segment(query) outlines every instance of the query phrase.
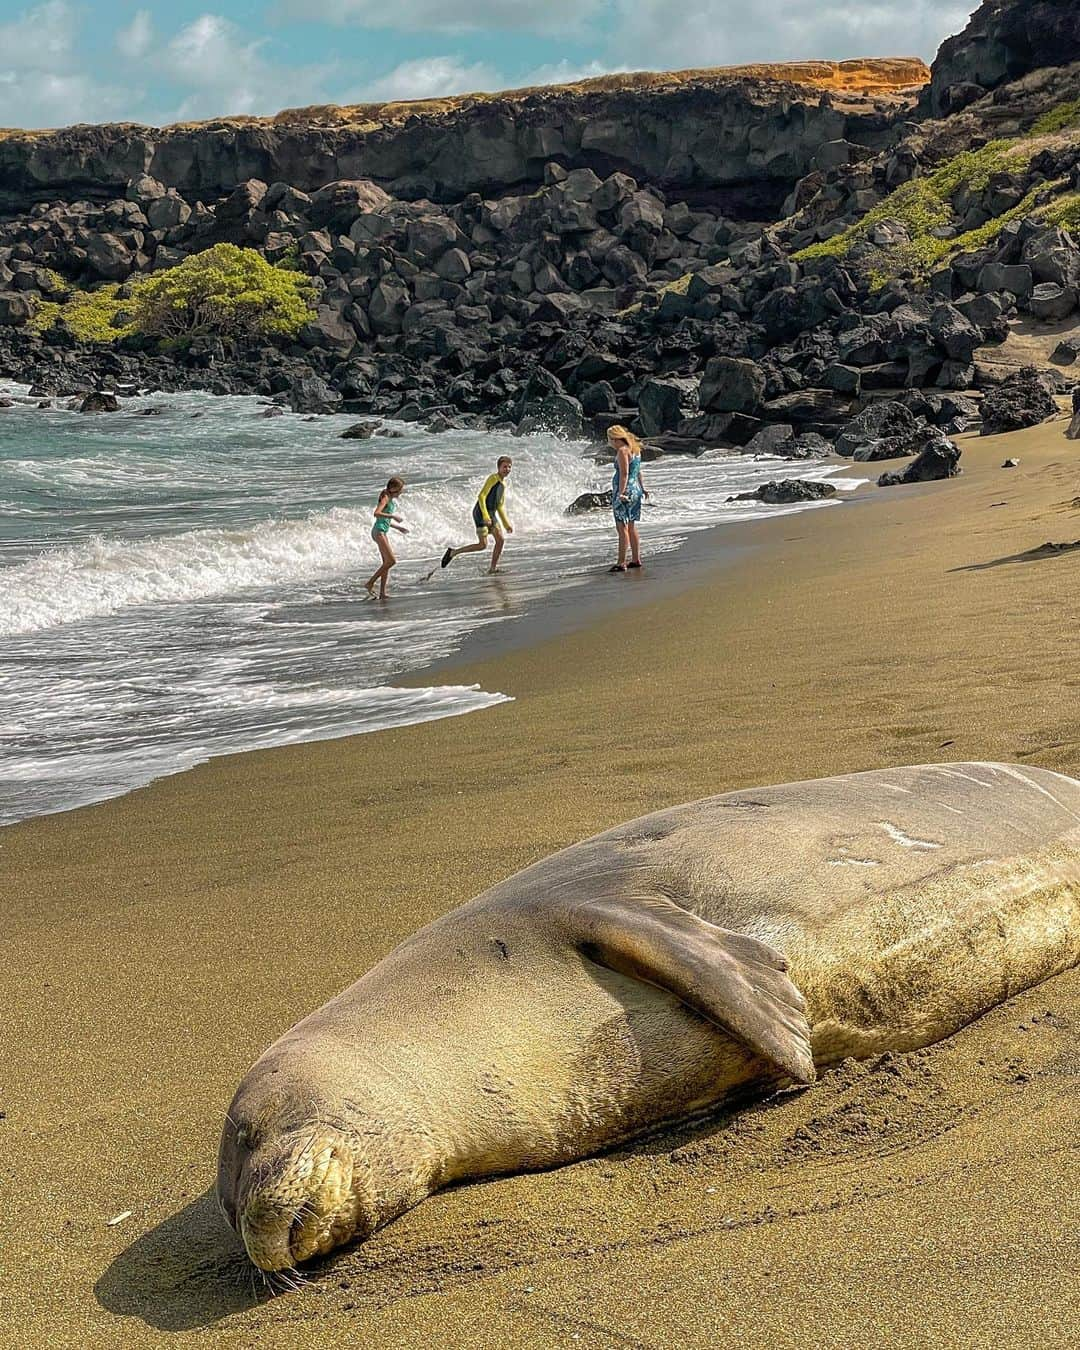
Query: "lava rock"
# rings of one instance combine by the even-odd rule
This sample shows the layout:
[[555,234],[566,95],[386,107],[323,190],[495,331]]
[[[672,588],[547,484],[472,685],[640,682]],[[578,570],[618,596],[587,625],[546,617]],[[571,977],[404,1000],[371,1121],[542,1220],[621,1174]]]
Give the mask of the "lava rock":
[[566,509],[565,515],[576,516],[603,509],[610,509],[612,502],[612,490],[584,493],[577,497]]
[[856,451],[886,439],[911,438],[913,443],[910,451],[899,453],[914,453],[920,447],[914,440],[920,424],[908,407],[898,400],[883,400],[872,403],[848,423],[836,440],[835,447],[836,453],[843,457],[853,457]]
[[1055,322],[1065,318],[1076,308],[1077,291],[1052,282],[1044,282],[1035,285],[1028,303],[1030,311],[1033,317],[1043,322]]
[[120,408],[120,404],[115,394],[109,392],[97,391],[86,395],[79,408],[79,413],[117,412]]
[[960,474],[959,461],[962,452],[955,444],[943,436],[926,446],[903,470],[882,474],[878,480],[878,485],[882,487],[948,479]]
[[376,422],[359,422],[349,427],[340,433],[339,439],[356,440],[368,439],[378,431],[380,424]]
[[709,412],[754,414],[761,405],[766,389],[765,373],[758,364],[752,361],[726,356],[716,356],[707,363],[699,391],[699,403],[702,409]]
[[793,479],[770,481],[749,492],[730,497],[729,501],[755,500],[771,504],[790,504],[824,500],[835,496],[838,490],[836,486],[827,482]]
[[305,373],[294,381],[288,391],[289,405],[294,413],[325,414],[337,412],[342,398],[339,392],[330,388],[324,379],[313,373]]
[[1025,367],[986,394],[982,403],[982,425],[981,432],[983,436],[1007,433],[1040,424],[1057,414],[1057,406],[1047,387],[1044,379],[1034,367]]

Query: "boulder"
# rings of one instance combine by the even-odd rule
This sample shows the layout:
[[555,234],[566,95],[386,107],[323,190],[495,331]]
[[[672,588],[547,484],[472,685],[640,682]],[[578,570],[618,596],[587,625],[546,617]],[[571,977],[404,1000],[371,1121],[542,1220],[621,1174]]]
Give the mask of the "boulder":
[[26,323],[36,312],[38,304],[37,298],[27,293],[3,290],[0,294],[0,326],[19,326]]
[[339,439],[359,440],[368,439],[378,431],[380,424],[376,422],[360,422],[354,424],[340,433]]
[[120,405],[116,395],[110,392],[97,391],[87,394],[82,401],[79,408],[79,413],[119,412]]
[[257,179],[249,179],[237,185],[224,201],[219,204],[215,212],[218,225],[233,226],[247,223],[258,208],[267,191],[267,184]]
[[298,377],[291,385],[288,391],[289,406],[294,413],[326,414],[338,412],[341,402],[341,394],[330,388],[320,376],[309,372]]
[[908,457],[918,453],[928,445],[941,440],[942,434],[936,427],[924,426],[916,426],[913,432],[887,436],[865,443],[856,449],[852,457],[855,462],[876,462]]
[[642,384],[638,399],[638,412],[641,434],[650,437],[668,431],[674,431],[683,419],[683,402],[687,395],[685,384],[674,380],[648,379]]
[[606,491],[588,492],[579,495],[566,509],[566,514],[570,516],[576,516],[604,509],[610,509],[612,502],[612,493],[610,489]]
[[699,402],[702,409],[709,412],[754,414],[761,405],[766,389],[766,377],[760,366],[753,361],[725,356],[716,356],[707,363],[699,391]]
[[378,215],[385,213],[392,203],[390,196],[376,184],[366,179],[333,181],[311,195],[310,220],[315,228],[329,227],[336,233],[347,233],[359,216],[366,214]]
[[412,257],[428,262],[433,262],[449,249],[458,245],[462,237],[456,225],[446,217],[423,217],[409,222],[406,232],[406,250]]
[[983,342],[982,332],[953,305],[947,303],[938,306],[933,312],[927,329],[936,344],[950,359],[969,363],[974,352]]
[[343,310],[321,304],[301,331],[299,337],[304,346],[325,348],[344,356],[351,353],[357,342],[357,332]]
[[1077,298],[1077,291],[1071,287],[1065,287],[1053,282],[1044,282],[1034,285],[1028,305],[1033,317],[1042,322],[1057,322],[1067,317],[1076,308]]
[[908,407],[900,400],[881,400],[871,404],[848,423],[838,437],[835,444],[835,452],[842,457],[853,457],[856,451],[872,445],[885,439],[911,438],[912,449],[901,453],[914,453],[920,447],[914,440],[920,424]]
[[98,278],[109,281],[123,281],[130,275],[132,268],[132,257],[129,248],[117,235],[109,232],[99,233],[90,233],[86,243],[87,265]]
[[401,331],[404,315],[410,306],[411,300],[409,289],[402,280],[395,275],[391,274],[382,278],[373,289],[367,307],[368,320],[373,331],[378,334],[394,334]]
[[1037,425],[1056,415],[1057,406],[1047,387],[1045,380],[1034,367],[1026,367],[986,393],[982,403],[982,435],[997,435]]
[[794,427],[789,424],[776,423],[765,427],[754,435],[744,448],[745,453],[766,456],[776,456],[782,453],[778,448],[794,438]]
[[730,497],[729,501],[755,500],[771,504],[789,504],[809,502],[828,499],[836,495],[838,490],[836,486],[827,482],[793,479],[768,482],[749,492]]
[[578,400],[565,393],[552,393],[543,397],[528,401],[525,405],[523,413],[515,429],[515,434],[549,433],[563,439],[580,440],[586,437],[585,422],[582,407]]
[[890,486],[940,480],[954,477],[960,473],[959,462],[961,451],[953,442],[942,436],[929,444],[904,469],[883,474],[878,479],[878,486]]
[[1003,291],[1008,292],[1018,299],[1026,299],[1032,292],[1034,280],[1031,268],[1025,265],[1011,265],[992,261],[985,264],[979,271],[975,289],[984,294]]
[[190,206],[171,188],[169,191],[149,202],[146,208],[147,221],[152,230],[168,230],[184,224],[188,221],[192,214]]
[[129,181],[126,188],[126,199],[137,204],[145,210],[148,204],[166,195],[166,189],[165,184],[145,173],[141,173]]

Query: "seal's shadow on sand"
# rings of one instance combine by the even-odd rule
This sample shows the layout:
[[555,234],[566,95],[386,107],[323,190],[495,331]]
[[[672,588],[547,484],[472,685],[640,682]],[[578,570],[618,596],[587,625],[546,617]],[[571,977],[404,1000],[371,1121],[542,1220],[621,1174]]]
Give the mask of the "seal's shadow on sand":
[[204,1194],[137,1239],[114,1260],[95,1285],[95,1294],[102,1307],[120,1316],[134,1316],[162,1331],[179,1332],[206,1327],[267,1300],[273,1294],[261,1284],[238,1238],[226,1224],[211,1188]]
[[[251,1264],[239,1240],[224,1219],[212,1188],[130,1244],[112,1263],[96,1283],[94,1292],[101,1306],[119,1317],[136,1317],[160,1331],[174,1333],[203,1329],[271,1301],[286,1288],[270,1289]],[[736,1095],[714,1110],[688,1121],[663,1127],[589,1158],[606,1157],[616,1161],[669,1153],[672,1149],[716,1139],[750,1111],[760,1114],[783,1108],[800,1089],[765,1098]],[[439,1244],[433,1251],[428,1235],[417,1250],[409,1241],[391,1257],[376,1256],[370,1270],[391,1300],[408,1295],[404,1292],[423,1274],[424,1259],[438,1261]],[[304,1268],[304,1282],[316,1283],[344,1264],[354,1280],[360,1272],[354,1266],[360,1246],[347,1245]],[[457,1190],[502,1186],[511,1178],[499,1176],[461,1182],[438,1193],[444,1197]],[[450,1220],[444,1237],[449,1244],[462,1237]],[[577,1165],[571,1162],[567,1168],[541,1169],[556,1175]]]

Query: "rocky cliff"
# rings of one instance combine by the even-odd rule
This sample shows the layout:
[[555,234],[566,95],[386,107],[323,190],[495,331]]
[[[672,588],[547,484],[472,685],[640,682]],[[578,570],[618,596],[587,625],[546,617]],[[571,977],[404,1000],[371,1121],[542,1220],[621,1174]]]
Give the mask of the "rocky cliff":
[[707,191],[727,198],[728,213],[739,214],[740,198],[750,214],[778,206],[794,182],[809,170],[821,146],[839,139],[874,150],[882,147],[898,114],[911,106],[930,73],[920,60],[821,62],[603,79],[557,88],[418,103],[296,110],[271,119],[244,119],[154,129],[136,125],[82,126],[41,133],[8,132],[0,141],[0,210],[21,211],[41,200],[107,200],[122,194],[128,181],[145,172],[192,201],[218,198],[248,179],[285,183],[308,192],[341,179],[372,179],[401,199],[458,200],[473,190],[488,195],[541,183],[546,163],[593,170],[603,177],[617,170],[662,187]]
[[945,41],[933,65],[930,92],[931,111],[936,115],[948,113],[1008,81],[1014,81],[1035,70],[1063,66],[1080,60],[1080,6],[1071,0],[984,0],[963,32]]

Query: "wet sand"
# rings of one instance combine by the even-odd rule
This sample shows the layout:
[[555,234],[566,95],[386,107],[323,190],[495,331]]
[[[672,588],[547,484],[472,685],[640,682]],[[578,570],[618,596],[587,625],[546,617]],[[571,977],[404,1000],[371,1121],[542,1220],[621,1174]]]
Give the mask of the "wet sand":
[[729,788],[927,760],[1006,759],[1080,774],[1079,554],[1027,551],[1080,538],[1080,453],[1058,423],[1005,438],[964,440],[965,475],[951,483],[877,491],[841,507],[742,527],[734,553],[717,536],[718,563],[680,591],[644,575],[596,579],[599,585],[640,585],[642,603],[453,670],[453,677],[510,693],[516,701],[476,715],[385,733],[222,759],[115,801],[1,831],[3,996],[0,1047],[0,1325],[18,1346],[161,1346],[177,1336],[211,1346],[986,1346],[1073,1344],[1080,1305],[1080,972],[1029,991],[932,1050],[830,1071],[817,1088],[688,1126],[559,1171],[457,1189],[433,1199],[337,1261],[303,1292],[263,1302],[210,1193],[221,1116],[238,1079],[269,1040],[354,978],[415,927],[554,849],[642,812]]

